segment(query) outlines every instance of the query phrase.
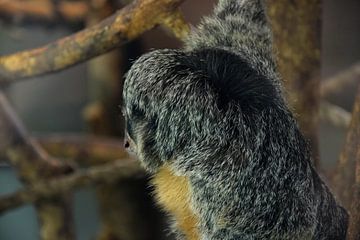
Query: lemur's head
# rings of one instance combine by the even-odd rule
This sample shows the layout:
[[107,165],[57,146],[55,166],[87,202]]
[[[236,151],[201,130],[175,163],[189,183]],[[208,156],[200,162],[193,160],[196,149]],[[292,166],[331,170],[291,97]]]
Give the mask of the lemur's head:
[[259,74],[238,56],[224,50],[212,49],[204,49],[190,52],[175,50],[160,50],[151,52],[140,57],[132,66],[125,79],[123,92],[124,104],[123,112],[126,119],[126,138],[125,146],[136,154],[139,159],[148,170],[154,171],[165,162],[180,158],[207,157],[222,148],[229,148],[233,140],[241,135],[243,124],[251,124],[255,115],[265,107],[272,104],[275,98],[276,92],[274,87],[269,80]]

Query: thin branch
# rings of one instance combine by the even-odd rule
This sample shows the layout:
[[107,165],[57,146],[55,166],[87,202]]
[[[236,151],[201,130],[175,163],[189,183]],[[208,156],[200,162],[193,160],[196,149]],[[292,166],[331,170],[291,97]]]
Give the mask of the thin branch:
[[[152,28],[161,23],[177,10],[177,8],[184,0],[136,0],[113,15],[94,26],[86,29],[75,34],[64,38],[40,48],[21,52],[6,56],[0,57],[0,84],[9,83],[23,78],[27,78],[61,70],[109,51],[137,37],[144,32]],[[175,34],[181,36],[184,29],[188,29],[187,25],[183,26],[176,24],[177,28],[173,30]]]
[[76,171],[72,174],[50,180],[37,183],[28,188],[0,198],[0,213],[1,213],[20,206],[24,204],[33,203],[41,199],[48,198],[66,192],[68,192],[74,189],[96,183],[109,183],[123,179],[140,177],[144,176],[144,172],[136,160],[122,159],[102,166],[92,167],[88,169]]
[[360,147],[360,87],[359,87],[353,110],[352,115],[351,121],[347,132],[346,141],[343,149],[340,155],[336,171],[334,178],[334,186],[339,198],[343,203],[345,207],[349,209],[352,196],[352,191],[351,187],[355,181],[355,177],[356,157],[357,151]]
[[338,127],[342,128],[346,128],[349,126],[351,119],[351,113],[350,113],[344,109],[336,105],[330,103],[326,101],[322,101],[320,107],[320,118],[325,121],[329,122],[335,126]]
[[324,81],[323,82],[321,88],[321,93],[323,97],[326,97],[332,94],[342,92],[348,86],[354,83],[360,83],[360,61],[352,66],[348,69],[340,73],[335,76]]

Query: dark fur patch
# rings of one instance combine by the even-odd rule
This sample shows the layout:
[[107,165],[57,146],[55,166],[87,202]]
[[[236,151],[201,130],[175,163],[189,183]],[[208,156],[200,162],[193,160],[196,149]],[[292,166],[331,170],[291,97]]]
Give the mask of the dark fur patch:
[[254,110],[260,110],[272,103],[276,98],[276,91],[271,81],[257,72],[245,61],[238,56],[225,50],[217,49],[202,49],[202,50],[191,52],[187,57],[182,59],[184,65],[190,68],[190,71],[199,75],[200,79],[203,79],[212,86],[218,96],[219,108],[226,108],[229,102],[234,101],[241,106],[243,110],[251,109]]

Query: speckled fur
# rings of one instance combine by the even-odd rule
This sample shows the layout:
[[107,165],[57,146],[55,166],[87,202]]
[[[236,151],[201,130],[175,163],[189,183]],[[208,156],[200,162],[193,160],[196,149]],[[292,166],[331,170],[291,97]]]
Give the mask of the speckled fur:
[[345,239],[348,218],[345,210],[338,205],[330,192],[313,168],[307,143],[299,131],[296,123],[283,98],[281,86],[272,55],[271,32],[268,28],[263,8],[260,0],[220,0],[213,16],[204,19],[198,28],[191,34],[182,50],[157,50],[144,55],[135,62],[127,75],[124,86],[125,113],[132,137],[137,146],[136,153],[145,168],[150,172],[156,174],[163,165],[167,164],[176,175],[185,177],[190,180],[191,208],[199,220],[198,227],[202,240],[257,240],[261,239],[282,240],[340,240]]

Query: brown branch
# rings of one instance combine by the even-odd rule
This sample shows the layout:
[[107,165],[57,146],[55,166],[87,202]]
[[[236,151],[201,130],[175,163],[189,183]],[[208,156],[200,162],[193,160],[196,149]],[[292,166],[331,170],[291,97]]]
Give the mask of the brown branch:
[[0,198],[0,213],[4,213],[6,211],[20,206],[24,204],[33,203],[45,198],[50,198],[65,192],[68,192],[74,189],[96,183],[111,183],[122,179],[133,178],[144,176],[144,173],[142,169],[136,161],[128,159],[123,159],[101,166],[94,167],[84,170],[79,170],[70,175],[68,175],[58,178],[54,178],[50,180],[36,183],[26,189],[17,192]]
[[349,126],[351,119],[351,113],[350,113],[344,109],[338,106],[325,101],[322,101],[320,107],[320,116],[321,120],[323,120],[329,122],[335,126],[342,128],[346,128]]
[[350,214],[350,222],[348,230],[348,240],[359,240],[360,238],[360,145],[357,150],[356,161],[355,179],[355,183],[353,187],[353,192],[351,209]]
[[324,98],[332,94],[342,92],[345,88],[353,83],[360,83],[360,62],[358,62],[350,67],[350,68],[340,73],[335,76],[323,81],[321,88],[321,94]]
[[[44,181],[49,178],[67,173],[71,169],[68,165],[49,157],[46,153],[34,140],[30,138],[22,124],[17,117],[2,91],[0,91],[0,153],[6,157],[16,167],[19,176],[26,185],[31,186],[35,184],[39,181]],[[41,224],[41,239],[46,240],[61,240],[66,239],[70,240],[74,238],[74,232],[71,224],[72,220],[70,212],[69,197],[66,195],[60,195],[53,199],[44,199],[35,206],[37,210],[39,221]]]
[[346,208],[349,209],[352,195],[352,191],[351,187],[355,181],[355,177],[356,157],[357,151],[360,147],[360,87],[359,87],[356,98],[353,111],[351,121],[348,130],[344,147],[340,155],[336,171],[334,178],[334,186],[339,198],[343,203]]
[[[161,23],[177,10],[177,8],[184,0],[136,0],[113,15],[94,26],[40,48],[21,52],[6,56],[0,57],[0,83],[12,82],[24,78],[32,77],[61,70],[81,62],[109,51],[130,40],[134,39],[144,32],[152,28]],[[188,25],[182,27],[178,26],[175,30],[176,35],[182,35],[183,28],[188,28]]]
[[167,28],[171,30],[177,38],[181,40],[185,40],[187,36],[188,36],[190,32],[190,28],[189,26],[186,22],[182,14],[179,10],[177,10],[172,14],[168,16],[168,17],[163,20],[163,25]]
[[55,23],[60,20],[64,20],[71,23],[76,22],[83,21],[89,11],[89,7],[88,3],[80,1],[76,2],[72,1],[59,1],[55,6],[54,1],[50,0],[0,0],[0,18],[2,18],[19,21],[19,19],[23,22],[30,20],[50,22]]

